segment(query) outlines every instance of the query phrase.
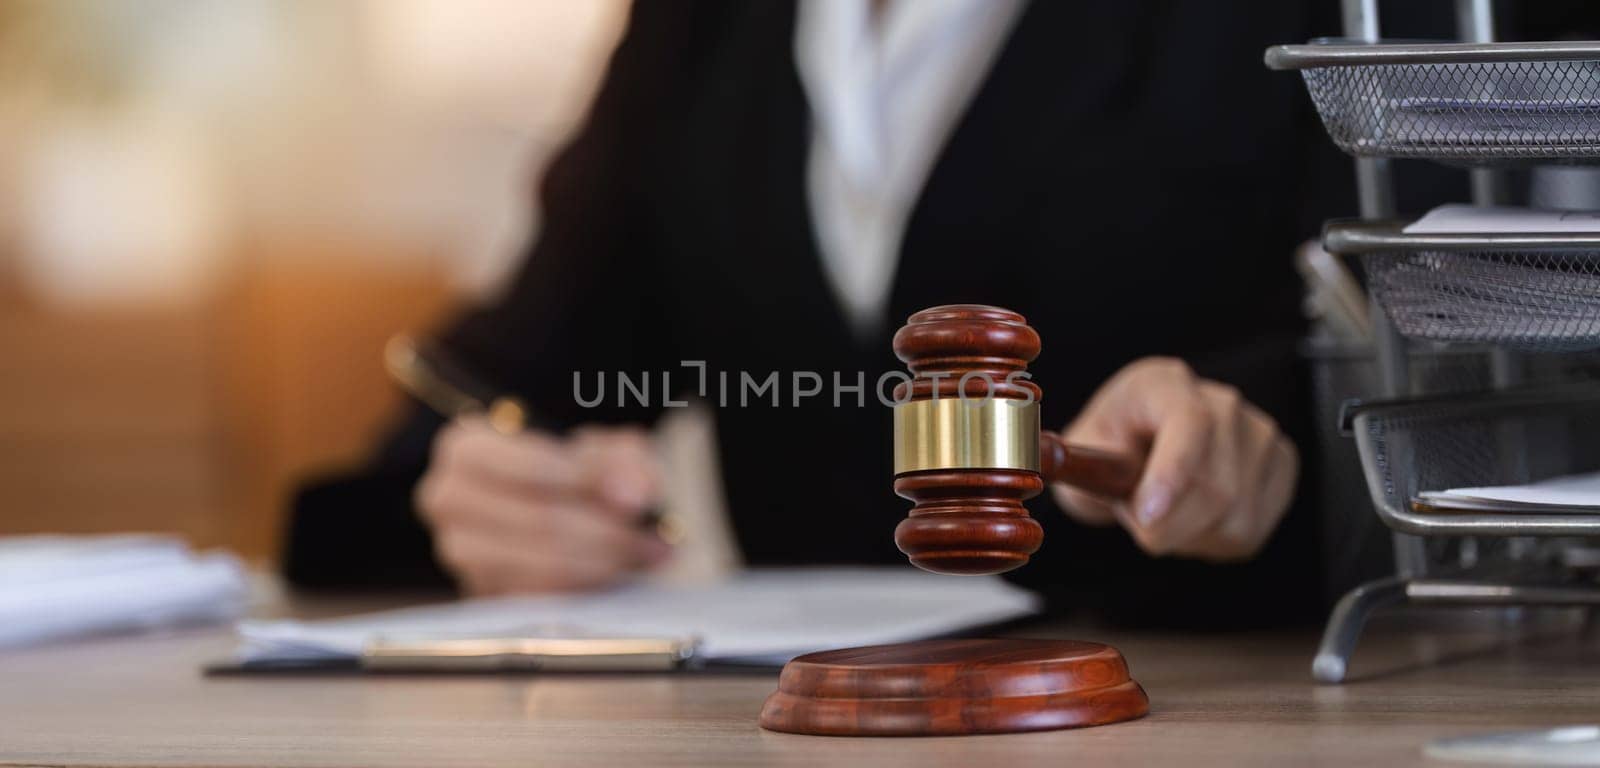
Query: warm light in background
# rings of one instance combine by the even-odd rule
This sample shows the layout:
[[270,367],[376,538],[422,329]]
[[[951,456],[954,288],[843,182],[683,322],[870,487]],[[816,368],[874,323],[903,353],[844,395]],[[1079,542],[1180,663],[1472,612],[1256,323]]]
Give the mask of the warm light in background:
[[575,123],[624,18],[621,0],[372,0],[332,3],[309,0],[0,0],[0,357],[16,369],[0,382],[0,531],[176,529],[204,544],[231,544],[257,557],[269,551],[285,495],[295,479],[315,468],[356,459],[396,401],[376,362],[385,335],[429,324],[458,297],[490,289],[519,254],[536,218],[530,194],[538,169]]
[[113,114],[98,120],[62,120],[42,135],[34,136],[17,167],[19,240],[17,253],[19,276],[26,288],[43,300],[62,305],[149,301],[176,302],[194,299],[211,286],[226,244],[224,232],[230,212],[218,178],[215,159],[192,125],[155,114]]
[[396,98],[459,120],[493,120],[515,129],[563,132],[575,115],[570,106],[586,98],[597,49],[609,48],[621,24],[622,4],[613,0],[599,2],[492,0],[364,0],[362,14],[368,35],[375,78]]

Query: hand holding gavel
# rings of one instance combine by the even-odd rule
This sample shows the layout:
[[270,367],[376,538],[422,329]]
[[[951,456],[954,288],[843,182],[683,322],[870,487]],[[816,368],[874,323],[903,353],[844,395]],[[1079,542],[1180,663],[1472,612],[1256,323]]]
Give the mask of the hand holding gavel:
[[1145,551],[1157,555],[1177,555],[1216,561],[1236,561],[1255,555],[1276,527],[1292,499],[1298,476],[1298,452],[1271,417],[1243,398],[1235,387],[1198,377],[1181,361],[1168,358],[1144,358],[1126,366],[1102,385],[1062,435],[1069,442],[1148,452],[1145,472],[1133,495],[1092,494],[1061,482],[1051,487],[1059,504],[1073,518],[1090,525],[1121,524]]
[[[1091,524],[1121,523],[1147,552],[1224,560],[1246,558],[1258,550],[1284,513],[1295,484],[1298,461],[1293,447],[1268,417],[1224,385],[1198,378],[1179,361],[1151,358],[1135,362],[1108,380],[1062,437],[1039,429],[1040,388],[1022,374],[1040,350],[1039,336],[1014,312],[982,305],[952,305],[920,311],[895,335],[894,349],[915,377],[896,391],[895,492],[917,503],[895,532],[896,543],[917,566],[936,572],[970,574],[1002,572],[1023,565],[1042,542],[1042,530],[1021,504],[1051,482],[1071,516]],[[1112,448],[1086,448],[1077,441]]]

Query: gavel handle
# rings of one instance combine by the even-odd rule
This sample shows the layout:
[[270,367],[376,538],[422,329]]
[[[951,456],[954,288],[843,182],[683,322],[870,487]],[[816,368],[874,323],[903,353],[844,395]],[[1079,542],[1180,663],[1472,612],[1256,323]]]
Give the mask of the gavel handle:
[[1060,482],[1102,496],[1115,499],[1126,499],[1133,495],[1144,468],[1144,458],[1066,443],[1059,435],[1045,430],[1041,435],[1041,474],[1046,482]]

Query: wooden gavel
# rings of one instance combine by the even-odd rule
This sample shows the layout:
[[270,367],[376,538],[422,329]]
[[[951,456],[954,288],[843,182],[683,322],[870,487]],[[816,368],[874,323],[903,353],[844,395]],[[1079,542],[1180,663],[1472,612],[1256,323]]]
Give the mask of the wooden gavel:
[[1040,388],[1025,376],[1027,364],[1040,354],[1040,338],[1019,313],[986,305],[943,305],[916,312],[896,334],[892,344],[897,357],[907,364],[913,378],[895,388],[894,439],[895,493],[916,503],[895,530],[895,543],[919,569],[945,574],[993,574],[1023,566],[1042,543],[1043,531],[1022,503],[1040,493],[1048,482],[1060,482],[1109,498],[1126,498],[1133,493],[1143,469],[1143,459],[1069,444],[1055,433],[1040,430]]

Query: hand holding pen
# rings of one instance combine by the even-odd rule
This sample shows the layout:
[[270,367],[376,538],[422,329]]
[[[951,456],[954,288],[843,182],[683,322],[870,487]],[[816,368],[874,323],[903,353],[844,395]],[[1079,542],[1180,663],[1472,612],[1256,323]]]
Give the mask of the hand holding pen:
[[431,463],[416,491],[418,511],[433,531],[438,558],[472,594],[558,591],[605,587],[663,562],[670,554],[675,528],[652,511],[662,492],[660,468],[645,431],[637,428],[587,427],[562,436],[527,428],[529,410],[513,398],[487,396],[480,385],[438,353],[399,337],[385,350],[387,370],[412,394],[453,419],[435,438]]

